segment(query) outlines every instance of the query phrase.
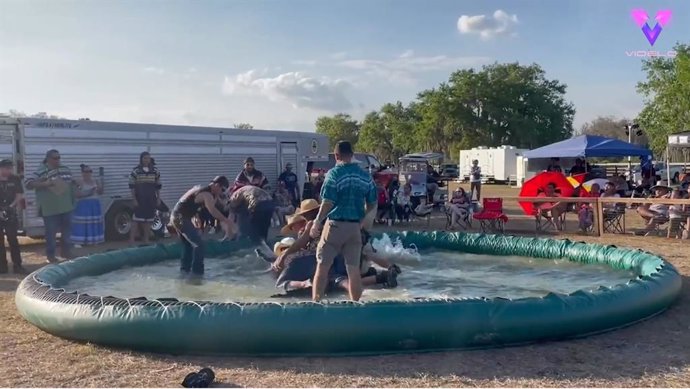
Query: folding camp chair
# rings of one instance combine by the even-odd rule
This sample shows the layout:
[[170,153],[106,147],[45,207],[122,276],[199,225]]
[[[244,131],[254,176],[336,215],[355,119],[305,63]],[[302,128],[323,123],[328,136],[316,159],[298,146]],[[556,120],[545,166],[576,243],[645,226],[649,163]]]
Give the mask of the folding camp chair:
[[482,232],[487,232],[504,233],[504,226],[508,219],[506,215],[503,213],[502,202],[502,198],[483,198],[483,207],[481,211],[473,215],[473,219],[478,220],[479,221]]
[[[460,228],[464,229],[468,229],[472,227],[472,210],[468,207],[467,211],[462,217],[457,219],[456,223]],[[455,227],[452,222],[452,217],[453,215],[452,204],[448,202],[445,206],[446,226],[446,230],[451,229],[451,227]]]
[[626,205],[617,203],[614,208],[608,209],[603,209],[603,223],[604,233],[625,234],[625,219]]
[[[559,231],[552,215],[551,211],[543,211],[539,209],[535,209],[533,215],[535,218],[536,233],[552,231],[556,232]],[[561,230],[565,230],[566,216],[566,212],[562,212],[559,216],[561,226]]]

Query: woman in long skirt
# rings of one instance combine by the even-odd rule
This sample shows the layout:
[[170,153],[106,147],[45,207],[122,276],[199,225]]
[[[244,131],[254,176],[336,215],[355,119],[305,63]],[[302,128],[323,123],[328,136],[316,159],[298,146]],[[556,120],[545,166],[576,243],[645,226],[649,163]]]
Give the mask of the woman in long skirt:
[[82,164],[81,169],[82,177],[77,182],[77,191],[76,196],[78,200],[73,216],[72,225],[72,240],[75,245],[79,246],[100,244],[104,242],[104,219],[102,213],[101,205],[98,196],[103,193],[103,189],[102,185],[98,180],[93,178],[93,171],[89,166]]

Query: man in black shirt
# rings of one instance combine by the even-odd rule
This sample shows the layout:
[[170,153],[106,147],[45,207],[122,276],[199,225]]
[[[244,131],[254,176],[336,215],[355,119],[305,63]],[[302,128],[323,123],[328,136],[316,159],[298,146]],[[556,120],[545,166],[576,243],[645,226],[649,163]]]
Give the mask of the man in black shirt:
[[586,173],[587,169],[586,170],[584,162],[582,159],[578,158],[575,160],[575,164],[570,170],[570,175],[572,176],[580,174]]
[[11,160],[5,159],[0,162],[0,239],[2,242],[2,248],[0,252],[0,273],[7,273],[8,267],[4,242],[6,237],[9,245],[11,258],[13,263],[13,270],[15,274],[25,274],[26,272],[22,266],[22,262],[17,235],[18,224],[17,209],[22,198],[23,190],[20,178],[12,174],[12,168],[13,164]]
[[301,200],[300,199],[298,187],[298,178],[296,174],[292,171],[293,167],[291,163],[287,163],[285,167],[285,171],[279,176],[278,181],[284,181],[286,189],[290,194],[293,207],[298,207]]

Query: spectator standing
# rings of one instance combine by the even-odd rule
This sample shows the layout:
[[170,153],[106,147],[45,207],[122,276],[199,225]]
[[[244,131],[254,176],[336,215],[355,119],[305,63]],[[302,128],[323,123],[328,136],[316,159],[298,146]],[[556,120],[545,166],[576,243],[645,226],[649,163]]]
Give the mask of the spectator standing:
[[72,219],[72,233],[71,238],[75,246],[100,244],[104,242],[104,223],[100,200],[97,197],[103,193],[103,186],[98,180],[93,178],[93,170],[88,165],[80,164],[81,172],[81,179],[75,179],[77,204]]
[[292,171],[293,167],[291,163],[287,163],[283,172],[279,176],[278,180],[284,182],[285,188],[291,197],[291,203],[293,207],[297,207],[301,201],[299,192],[298,183],[298,178],[296,174]]
[[17,210],[21,205],[23,197],[23,190],[20,178],[12,173],[13,162],[9,159],[0,160],[0,242],[3,244],[0,252],[0,275],[8,272],[7,254],[5,244],[5,238],[9,246],[10,255],[13,265],[13,272],[16,274],[25,274],[26,272],[22,265],[22,261],[19,244],[17,236],[18,224]]
[[255,169],[255,160],[251,157],[245,158],[244,168],[237,176],[235,180],[232,192],[247,185],[255,186],[259,188],[265,189],[268,185],[268,180],[261,171]]
[[76,190],[70,169],[61,163],[61,156],[58,150],[48,150],[45,158],[39,168],[26,181],[27,189],[36,190],[36,199],[39,209],[39,214],[43,219],[45,228],[46,250],[46,255],[48,263],[54,263],[58,261],[56,255],[56,236],[59,231],[61,235],[61,256],[66,259],[71,258],[71,230],[72,214],[75,204],[75,194]]
[[328,273],[337,255],[342,254],[345,261],[349,287],[350,298],[354,301],[359,301],[362,293],[362,283],[360,270],[362,245],[362,221],[376,213],[377,193],[371,175],[352,161],[354,152],[352,145],[347,141],[339,141],[335,148],[336,166],[328,172],[321,191],[322,202],[316,219],[310,231],[311,238],[320,237],[317,249],[317,268],[314,279],[313,292],[313,301],[321,301],[328,282]]
[[139,160],[139,164],[132,170],[129,180],[129,187],[131,191],[135,209],[134,210],[132,227],[130,233],[130,244],[134,244],[140,228],[144,244],[149,244],[150,228],[150,224],[154,221],[157,209],[160,204],[160,193],[161,187],[160,174],[149,152],[141,152]]
[[570,175],[573,176],[579,174],[581,174],[586,173],[587,169],[586,168],[583,160],[579,158],[578,157],[575,161],[575,165],[570,169]]
[[411,185],[407,182],[402,189],[398,189],[395,193],[395,210],[398,218],[401,222],[404,221],[409,222],[412,213],[411,192]]
[[562,173],[563,171],[560,165],[560,159],[558,158],[551,158],[551,161],[547,168],[547,171],[552,172],[557,172]]
[[476,192],[476,201],[480,203],[481,195],[481,169],[479,165],[479,161],[475,159],[472,161],[472,165],[470,173],[470,201],[472,201],[472,198],[475,197],[475,190]]

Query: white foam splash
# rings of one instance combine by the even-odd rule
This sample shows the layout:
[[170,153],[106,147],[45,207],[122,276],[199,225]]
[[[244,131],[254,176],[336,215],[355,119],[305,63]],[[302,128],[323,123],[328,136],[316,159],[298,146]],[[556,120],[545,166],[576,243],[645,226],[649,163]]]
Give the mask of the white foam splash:
[[374,238],[372,242],[372,247],[378,252],[382,253],[388,257],[395,258],[399,260],[421,261],[421,257],[417,250],[414,246],[406,248],[398,237],[394,242],[385,232],[381,238]]

